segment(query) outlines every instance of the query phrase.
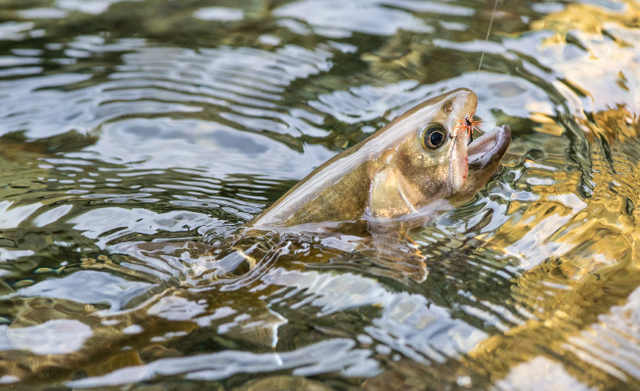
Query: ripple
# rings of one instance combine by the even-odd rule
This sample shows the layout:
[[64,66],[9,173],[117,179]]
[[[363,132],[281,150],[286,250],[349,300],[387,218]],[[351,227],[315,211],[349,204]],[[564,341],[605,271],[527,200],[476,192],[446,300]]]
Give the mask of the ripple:
[[577,335],[570,337],[564,348],[574,353],[583,360],[618,378],[626,380],[625,373],[636,379],[640,379],[640,332],[637,326],[640,315],[640,290],[636,289],[631,294],[624,305],[612,307],[609,314],[604,314],[599,317],[599,321]]
[[5,338],[9,340],[13,349],[20,350],[27,350],[39,355],[57,355],[66,354],[78,351],[82,346],[86,340],[90,338],[93,334],[90,326],[76,320],[64,319],[54,319],[35,326],[16,328],[11,328],[3,330],[6,334]]
[[[279,17],[288,17],[300,19],[314,26],[317,34],[324,35],[335,38],[349,37],[353,32],[357,32],[376,35],[392,35],[402,28],[417,32],[431,32],[435,29],[409,13],[398,9],[385,8],[382,2],[369,1],[361,4],[353,4],[332,0],[306,0],[285,5],[275,10],[274,14]],[[397,1],[393,5],[415,4],[415,2]],[[435,11],[439,7],[432,7],[431,11]],[[378,22],[384,19],[384,23]]]
[[369,352],[361,349],[353,349],[355,343],[347,339],[335,339],[318,343],[310,346],[289,352],[255,354],[248,352],[225,351],[217,353],[198,355],[189,357],[170,359],[161,359],[147,365],[120,369],[102,377],[97,377],[71,381],[66,384],[72,387],[87,387],[110,386],[153,379],[159,376],[173,376],[186,373],[188,379],[211,380],[223,379],[237,373],[257,373],[293,369],[293,375],[308,376],[340,370],[350,371],[355,376],[374,372],[377,368],[375,364],[368,360]]
[[17,41],[22,40],[29,37],[29,31],[32,30],[35,25],[33,22],[5,22],[0,24],[0,40],[13,40]]
[[21,206],[11,207],[13,203],[9,201],[2,201],[0,204],[0,212],[2,216],[0,219],[0,228],[5,229],[13,228],[17,228],[20,224],[37,210],[43,204],[34,204]]
[[79,11],[85,13],[96,15],[101,13],[105,11],[113,4],[120,2],[125,0],[56,0],[56,6],[62,9],[72,11]]
[[194,14],[195,18],[207,21],[233,21],[242,20],[244,16],[243,10],[225,7],[207,7],[197,10]]
[[[346,91],[337,91],[330,94],[321,95],[317,101],[313,101],[308,104],[317,110],[328,114],[344,122],[352,124],[375,119],[384,118],[391,120],[415,105],[431,97],[456,88],[468,87],[474,83],[475,74],[465,74],[465,75],[429,85],[421,85],[414,81],[404,81],[379,87],[368,85],[353,87]],[[494,116],[490,113],[491,107],[499,107],[502,112],[514,117],[528,117],[531,111],[527,109],[527,105],[547,101],[546,93],[541,89],[518,78],[505,75],[496,75],[488,74],[477,81],[476,90],[479,100],[478,115],[486,121],[485,126],[491,127]],[[505,88],[511,86],[517,92],[509,95],[504,94]]]
[[592,391],[596,389],[587,386],[571,376],[561,364],[543,357],[536,357],[528,362],[517,366],[513,368],[508,377],[497,382],[495,386],[496,390],[505,391],[514,390],[521,391],[545,389]]
[[178,232],[195,229],[206,225],[211,222],[210,218],[203,214],[180,211],[174,211],[166,213],[157,213],[143,209],[127,209],[111,207],[90,210],[69,220],[76,230],[91,239],[97,239],[96,243],[99,247],[103,248],[117,238],[132,234],[140,234],[151,235],[161,231]]
[[[94,128],[100,124],[136,114],[194,113],[202,111],[204,106],[230,107],[235,113],[219,113],[220,117],[242,126],[253,120],[253,131],[273,131],[298,135],[314,127],[289,115],[272,111],[280,97],[277,93],[293,81],[328,69],[331,53],[321,49],[310,51],[290,44],[273,52],[244,48],[226,48],[203,50],[199,53],[175,48],[141,48],[133,53],[122,53],[122,64],[109,77],[113,81],[81,88],[71,86],[88,80],[87,76],[61,74],[20,80],[21,83],[1,82],[11,94],[5,97],[7,103],[0,112],[0,118],[11,119],[6,125],[6,131],[30,129],[29,137],[45,137],[78,128]],[[101,37],[85,37],[69,45],[91,54],[135,49],[142,42],[129,40],[107,45]],[[260,107],[271,110],[243,110],[242,106]],[[65,85],[71,87],[71,91],[65,92],[57,88]],[[286,121],[281,125],[264,116]],[[46,118],[48,122],[34,122],[38,118]],[[39,133],[31,133],[37,128]]]
[[109,304],[110,310],[117,311],[125,307],[130,300],[144,293],[151,288],[151,284],[140,282],[127,281],[109,274],[96,271],[87,270],[77,272],[62,278],[45,280],[25,288],[19,289],[16,294],[22,297],[45,297],[68,300],[82,303],[97,304]]
[[375,305],[384,309],[378,320],[374,318],[372,326],[364,326],[364,331],[375,340],[412,359],[424,363],[445,361],[445,357],[459,357],[488,336],[485,333],[458,319],[452,319],[448,310],[431,303],[424,296],[404,293],[393,293],[374,280],[347,273],[335,276],[313,272],[303,273],[276,268],[265,275],[262,279],[263,284],[287,287],[286,295],[280,292],[269,300],[272,304],[285,305],[299,312],[306,308],[320,307],[317,317],[326,317],[333,313],[364,306]]

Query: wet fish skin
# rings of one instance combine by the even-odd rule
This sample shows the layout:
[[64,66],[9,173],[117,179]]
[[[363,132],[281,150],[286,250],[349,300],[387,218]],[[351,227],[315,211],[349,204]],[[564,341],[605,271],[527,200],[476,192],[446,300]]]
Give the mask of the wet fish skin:
[[[470,142],[470,133],[460,126],[468,118],[472,118],[477,108],[477,95],[470,90],[462,88],[451,91],[428,100],[411,109],[360,143],[340,153],[317,168],[250,223],[247,229],[272,230],[280,231],[303,226],[308,229],[318,225],[336,228],[346,223],[371,222],[386,222],[413,216],[433,215],[435,210],[449,207],[468,200],[485,184],[498,168],[511,139],[510,129],[506,125]],[[433,149],[425,145],[425,134],[432,125],[442,126],[446,139],[442,146]]]

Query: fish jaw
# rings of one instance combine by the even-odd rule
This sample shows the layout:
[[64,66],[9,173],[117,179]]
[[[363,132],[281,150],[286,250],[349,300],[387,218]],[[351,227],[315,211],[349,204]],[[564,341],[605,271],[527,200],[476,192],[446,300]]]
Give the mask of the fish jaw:
[[495,128],[484,134],[469,145],[468,150],[468,154],[469,160],[468,165],[470,170],[477,171],[485,170],[490,166],[499,164],[507,149],[511,140],[511,128],[507,125]]
[[459,192],[463,187],[468,177],[469,166],[468,163],[468,149],[467,147],[469,136],[467,132],[463,132],[455,135],[454,141],[452,144],[452,153],[451,153],[448,176],[448,182],[451,192]]
[[466,201],[474,196],[478,190],[485,186],[489,180],[501,166],[501,162],[510,144],[512,138],[511,133],[511,128],[507,125],[497,127],[477,138],[470,144],[467,151],[468,155],[468,178],[464,185],[450,200],[454,204],[459,204]]

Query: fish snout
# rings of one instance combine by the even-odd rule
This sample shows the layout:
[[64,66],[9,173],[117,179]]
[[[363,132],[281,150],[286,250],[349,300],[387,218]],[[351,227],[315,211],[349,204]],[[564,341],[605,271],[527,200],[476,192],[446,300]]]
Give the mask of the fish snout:
[[469,160],[469,169],[476,171],[484,170],[495,164],[500,162],[507,150],[512,138],[510,126],[506,125],[502,125],[491,130],[475,140],[469,146],[468,152]]

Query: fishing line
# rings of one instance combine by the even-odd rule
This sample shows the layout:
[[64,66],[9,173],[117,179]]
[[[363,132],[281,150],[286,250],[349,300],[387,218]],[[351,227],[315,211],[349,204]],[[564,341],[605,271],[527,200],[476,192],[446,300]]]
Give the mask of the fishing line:
[[[498,0],[495,0],[494,3],[493,11],[492,12],[488,29],[485,39],[484,44],[485,48],[489,38],[497,8],[498,2]],[[479,73],[481,69],[485,53],[485,49],[483,48],[481,56],[479,63],[478,70],[477,70],[472,89],[475,90],[475,88],[477,81]]]

